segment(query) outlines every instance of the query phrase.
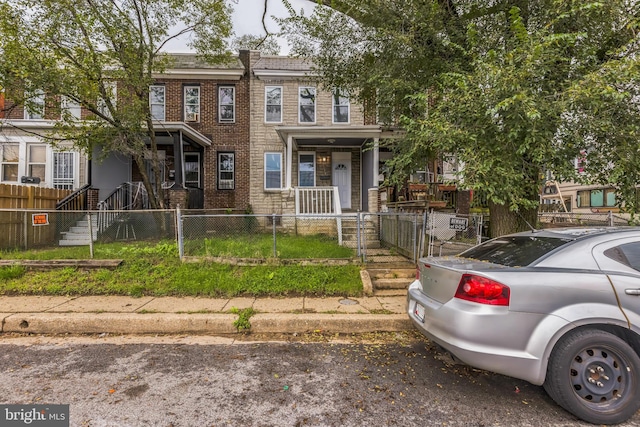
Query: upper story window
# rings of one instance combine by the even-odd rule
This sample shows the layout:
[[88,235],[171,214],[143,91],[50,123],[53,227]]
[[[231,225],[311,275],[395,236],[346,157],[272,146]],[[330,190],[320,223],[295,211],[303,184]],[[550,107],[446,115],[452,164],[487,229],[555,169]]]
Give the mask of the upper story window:
[[337,89],[334,92],[332,97],[333,117],[333,123],[349,123],[350,119],[350,101],[348,96]]
[[152,85],[149,89],[149,95],[150,111],[152,119],[154,120],[165,121],[165,85]]
[[315,123],[316,119],[316,87],[299,87],[299,123]]
[[70,118],[78,120],[82,119],[81,118],[81,106],[79,102],[75,101],[70,98],[65,96],[62,99],[61,103],[63,118]]
[[265,152],[265,175],[264,179],[265,185],[265,189],[278,189],[282,188],[282,153],[270,152]]
[[234,162],[235,154],[232,152],[219,152],[218,155],[218,190],[233,190],[235,187],[235,160]]
[[219,88],[219,122],[235,122],[235,87],[231,86],[223,86]]
[[106,117],[111,118],[112,116],[111,112],[111,108],[115,108],[117,101],[117,83],[113,81],[104,82],[105,96],[99,99],[97,103],[97,107],[99,112]]
[[45,101],[45,95],[42,90],[38,90],[34,92],[26,95],[25,119],[30,120],[44,119]]
[[1,165],[2,181],[9,182],[18,182],[19,149],[19,144],[0,144],[0,148],[2,151],[2,161]]
[[200,122],[200,86],[185,86],[184,91],[184,113],[185,121],[190,122]]
[[272,123],[282,123],[282,86],[265,86],[265,122]]

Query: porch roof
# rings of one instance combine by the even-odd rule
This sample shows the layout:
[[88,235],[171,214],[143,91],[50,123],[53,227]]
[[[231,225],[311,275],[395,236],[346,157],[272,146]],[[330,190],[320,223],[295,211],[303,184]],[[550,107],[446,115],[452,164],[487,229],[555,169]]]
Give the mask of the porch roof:
[[363,125],[359,126],[347,125],[332,126],[281,126],[274,128],[282,140],[286,145],[290,138],[295,147],[306,146],[353,147],[360,147],[366,142],[372,139],[381,137],[382,133],[381,127],[377,125]]
[[168,133],[177,132],[181,132],[184,137],[203,147],[211,146],[212,140],[183,122],[154,122],[154,129],[156,133],[166,132]]

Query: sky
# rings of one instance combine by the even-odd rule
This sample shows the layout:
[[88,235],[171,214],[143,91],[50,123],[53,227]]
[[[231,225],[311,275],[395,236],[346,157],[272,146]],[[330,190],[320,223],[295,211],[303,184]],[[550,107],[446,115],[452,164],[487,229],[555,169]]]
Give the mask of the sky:
[[[239,36],[247,34],[260,35],[264,35],[264,31],[262,23],[262,16],[264,9],[264,0],[237,0],[237,4],[234,4],[233,23],[235,36]],[[267,12],[265,21],[268,29],[271,33],[277,33],[279,30],[279,26],[272,18],[272,16],[283,17],[288,17],[288,12],[281,0],[268,0],[267,5]],[[303,9],[308,16],[314,7],[314,0],[289,0],[292,6],[297,10]],[[184,41],[177,41],[168,45],[165,50],[172,52],[188,52],[189,50]],[[279,38],[278,42],[281,48],[280,55],[287,55],[289,51],[286,40]]]

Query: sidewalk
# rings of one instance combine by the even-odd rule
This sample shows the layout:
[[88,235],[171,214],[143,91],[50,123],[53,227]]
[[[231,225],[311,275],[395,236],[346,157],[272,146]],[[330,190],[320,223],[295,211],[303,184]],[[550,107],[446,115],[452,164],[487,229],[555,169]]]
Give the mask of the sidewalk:
[[238,333],[233,323],[239,316],[231,313],[232,306],[239,309],[252,307],[256,313],[249,318],[252,333],[301,333],[315,331],[338,333],[391,332],[413,329],[405,311],[405,295],[351,298],[336,297],[326,298],[239,298],[225,299],[203,298],[100,296],[72,297],[44,296],[0,296],[0,333],[77,334],[111,333],[116,334],[200,334],[217,335]]

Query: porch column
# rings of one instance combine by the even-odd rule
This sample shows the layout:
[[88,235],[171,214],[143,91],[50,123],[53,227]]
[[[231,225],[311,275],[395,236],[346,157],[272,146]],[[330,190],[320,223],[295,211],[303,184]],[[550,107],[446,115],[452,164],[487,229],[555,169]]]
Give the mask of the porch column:
[[175,189],[184,189],[183,163],[184,161],[183,150],[182,131],[177,131],[179,132],[173,134],[174,156],[174,177],[175,183],[173,187]]
[[373,188],[379,188],[379,138],[374,138],[373,161],[372,169],[373,169]]
[[286,157],[286,174],[285,179],[286,189],[292,189],[292,164],[293,138],[290,134],[287,138]]

